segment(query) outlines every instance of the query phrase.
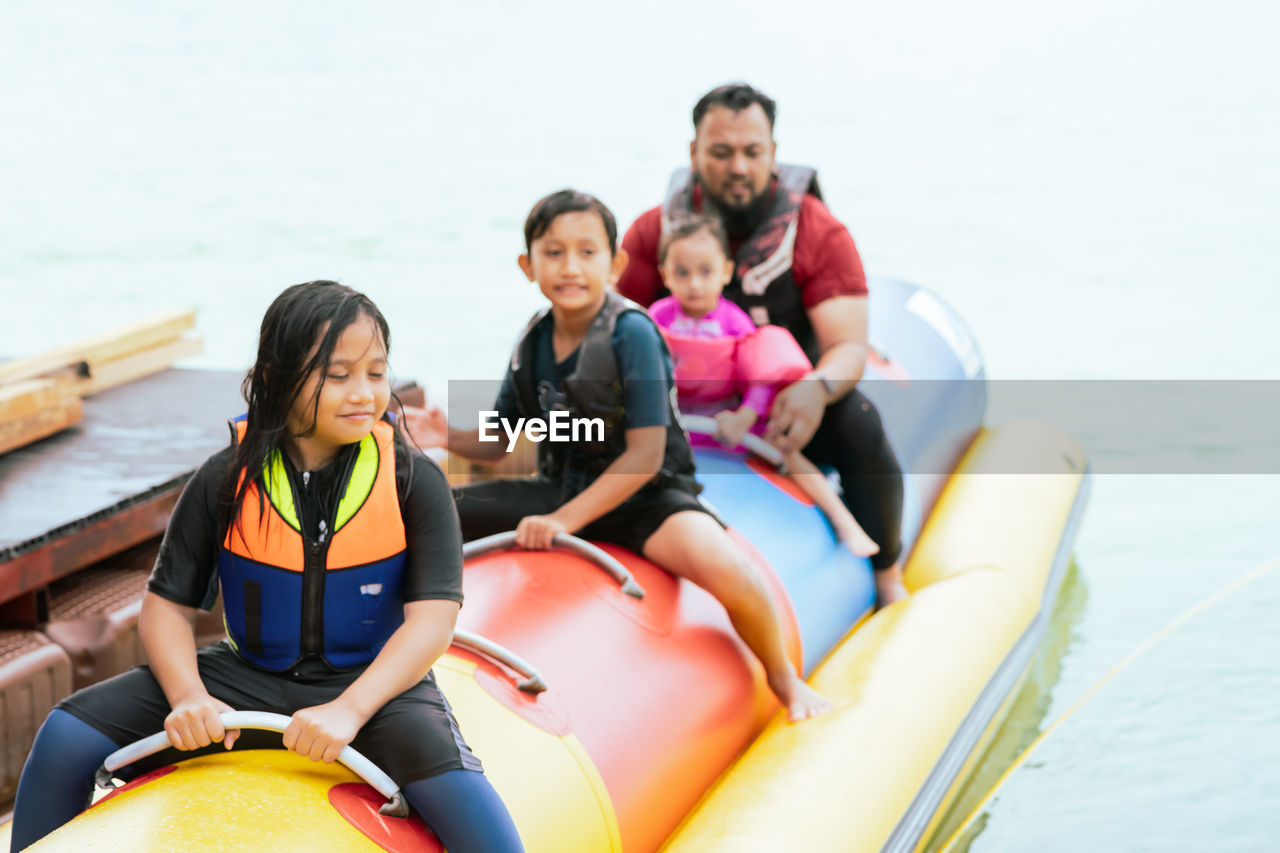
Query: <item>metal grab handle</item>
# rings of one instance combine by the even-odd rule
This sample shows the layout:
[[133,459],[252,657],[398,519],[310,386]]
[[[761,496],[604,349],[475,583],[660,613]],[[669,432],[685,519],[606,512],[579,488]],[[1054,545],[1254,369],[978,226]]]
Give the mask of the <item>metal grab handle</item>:
[[[749,451],[775,467],[780,473],[787,474],[788,470],[782,453],[775,447],[754,434],[745,434],[740,443]],[[687,432],[714,437],[718,434],[719,426],[714,417],[696,415],[682,414],[678,417],[680,424]]]
[[[355,749],[347,745],[338,756],[336,760],[358,775],[389,800],[378,810],[381,814],[398,817],[409,817],[409,806],[398,786],[388,775]],[[111,788],[112,774],[117,770],[172,746],[168,734],[161,731],[111,753],[105,760],[95,775],[95,783],[102,788]],[[283,732],[291,722],[291,717],[267,712],[247,711],[232,711],[219,714],[225,730],[242,729],[255,729],[278,732]]]
[[[612,577],[619,582],[622,592],[637,599],[642,599],[646,592],[635,580],[631,572],[617,560],[598,547],[576,536],[561,533],[554,536],[553,545],[578,553],[602,568]],[[487,553],[513,547],[516,540],[516,531],[508,531],[475,540],[463,546],[463,560]]]
[[517,684],[518,689],[527,693],[536,694],[547,690],[547,685],[541,674],[529,663],[508,649],[495,642],[475,633],[455,628],[452,643],[462,648],[485,655],[496,660],[526,678]]

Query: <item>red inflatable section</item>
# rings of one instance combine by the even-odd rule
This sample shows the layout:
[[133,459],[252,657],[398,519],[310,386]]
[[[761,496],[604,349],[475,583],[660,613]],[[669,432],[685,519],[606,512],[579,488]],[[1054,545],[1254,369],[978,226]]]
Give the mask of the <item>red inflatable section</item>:
[[767,480],[780,490],[797,501],[807,506],[815,506],[814,502],[792,478],[779,473],[772,465],[754,456],[750,456],[746,459],[748,467]]
[[141,786],[153,780],[171,773],[177,768],[173,765],[167,765],[150,771],[119,787],[111,790],[90,804],[90,808],[96,806],[124,792]]
[[[736,758],[779,706],[765,684],[762,669],[736,635],[722,606],[704,591],[619,548],[602,545],[631,571],[647,594],[642,601],[623,594],[617,582],[597,566],[575,553],[507,551],[470,559],[464,571],[465,606],[458,625],[497,642],[526,659],[543,674],[549,689],[532,698],[515,690],[513,674],[485,662],[476,680],[508,708],[548,731],[572,733],[586,749],[608,788],[619,821],[624,849],[657,849],[715,778]],[[730,532],[762,576],[779,608],[789,651],[797,662],[801,661],[799,630],[780,581],[748,541]]]
[[379,810],[387,801],[367,783],[338,783],[329,789],[329,800],[335,810],[364,835],[387,851],[416,851],[420,853],[444,853],[444,848],[436,835],[412,812],[409,818],[388,817],[380,814]]

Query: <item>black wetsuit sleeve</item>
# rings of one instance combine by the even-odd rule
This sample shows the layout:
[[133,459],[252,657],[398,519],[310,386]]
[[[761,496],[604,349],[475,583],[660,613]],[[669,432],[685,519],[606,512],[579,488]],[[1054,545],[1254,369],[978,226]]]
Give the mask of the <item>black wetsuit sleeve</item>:
[[516,394],[514,373],[508,369],[501,384],[494,406],[499,418],[506,419],[514,423],[520,416],[518,399]]
[[629,429],[670,425],[669,394],[671,386],[672,366],[665,354],[660,332],[652,321],[638,312],[627,312],[619,317],[615,326],[613,341],[623,388],[624,428]]
[[403,583],[403,600],[408,601],[442,599],[462,602],[462,540],[458,516],[450,487],[444,473],[438,465],[415,451],[411,474],[402,507],[407,547],[407,560]]
[[182,606],[211,609],[216,602],[217,590],[216,564],[221,538],[218,526],[218,500],[226,472],[232,460],[233,450],[228,448],[211,457],[197,469],[182,491],[167,526],[147,587],[149,591]]

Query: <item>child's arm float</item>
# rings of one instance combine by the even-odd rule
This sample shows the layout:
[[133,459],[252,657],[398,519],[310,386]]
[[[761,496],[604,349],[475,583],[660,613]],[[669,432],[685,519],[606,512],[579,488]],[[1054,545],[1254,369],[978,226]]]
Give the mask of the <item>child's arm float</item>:
[[626,450],[605,469],[593,483],[554,512],[543,516],[526,516],[518,523],[516,542],[518,546],[533,549],[548,549],[557,533],[574,533],[620,505],[652,479],[661,468],[665,453],[667,427],[659,425],[625,430]]
[[[809,308],[807,313],[815,332],[820,352],[820,359],[807,380],[793,383],[779,393],[771,413],[765,438],[785,453],[790,453],[806,446],[820,424],[827,406],[852,391],[863,373],[868,352],[867,335],[867,297],[835,296]],[[834,389],[829,395],[814,374],[825,377]]]
[[172,710],[165,720],[164,727],[174,747],[183,750],[192,750],[221,740],[229,750],[239,734],[238,730],[225,731],[219,716],[222,712],[236,710],[209,694],[200,678],[196,661],[196,649],[191,620],[196,608],[180,605],[149,591],[144,594],[139,622],[139,633],[152,671],[171,706]]
[[295,711],[283,735],[283,746],[301,755],[328,763],[333,762],[369,719],[390,700],[419,682],[449,646],[460,607],[456,601],[442,600],[407,601],[404,606],[405,621],[392,635],[363,673],[335,699],[327,703]]

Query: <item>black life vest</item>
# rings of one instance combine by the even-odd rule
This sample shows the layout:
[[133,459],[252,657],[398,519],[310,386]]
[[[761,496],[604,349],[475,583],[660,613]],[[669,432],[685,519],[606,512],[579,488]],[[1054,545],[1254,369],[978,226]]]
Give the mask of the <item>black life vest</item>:
[[[802,301],[800,290],[795,284],[792,268],[800,208],[806,193],[822,198],[814,168],[803,166],[779,165],[771,203],[762,220],[740,246],[735,257],[735,271],[732,281],[724,288],[723,295],[745,310],[758,326],[777,325],[790,331],[812,362],[816,364],[820,355],[815,334]],[[662,208],[662,232],[666,233],[675,219],[694,212],[694,181],[690,168],[681,168],[673,173]]]
[[[604,424],[604,440],[568,443],[545,440],[538,443],[538,471],[544,477],[561,479],[566,467],[585,472],[589,484],[626,450],[622,381],[612,340],[618,317],[627,312],[636,312],[652,323],[646,312],[636,304],[615,293],[606,292],[604,305],[592,321],[579,347],[574,372],[563,381],[563,391],[571,416],[577,418],[600,418]],[[535,331],[546,325],[548,335],[553,321],[549,307],[534,315],[517,341],[509,364],[520,416],[525,418],[544,417],[538,394],[538,377],[533,374]],[[678,421],[674,386],[667,395],[669,422],[664,457],[660,471],[648,485],[676,486],[696,494],[702,489],[694,477],[694,462],[687,436]]]

